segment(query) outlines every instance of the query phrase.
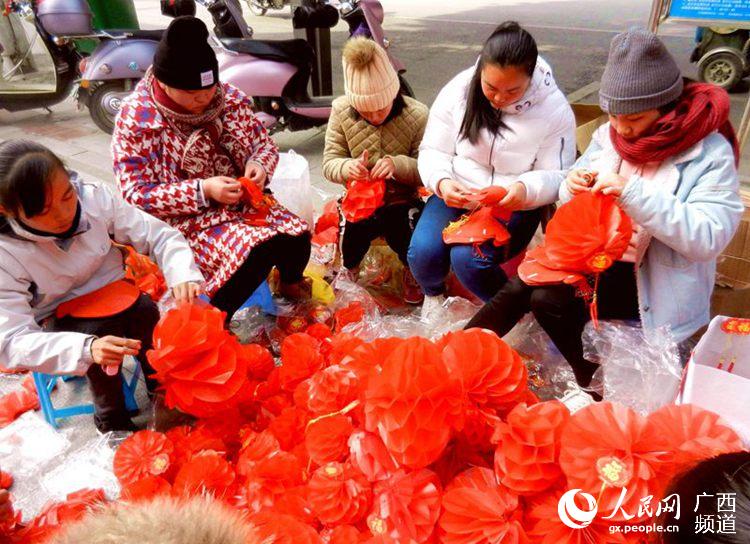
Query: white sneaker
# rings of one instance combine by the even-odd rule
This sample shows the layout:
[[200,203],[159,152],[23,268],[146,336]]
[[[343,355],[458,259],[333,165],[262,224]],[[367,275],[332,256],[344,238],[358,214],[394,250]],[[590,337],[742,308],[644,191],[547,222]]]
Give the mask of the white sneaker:
[[425,296],[422,304],[421,315],[421,321],[431,321],[441,310],[446,298],[443,294],[435,296]]
[[590,405],[596,403],[592,396],[584,391],[577,385],[573,385],[564,393],[563,397],[559,399],[569,410],[571,414]]

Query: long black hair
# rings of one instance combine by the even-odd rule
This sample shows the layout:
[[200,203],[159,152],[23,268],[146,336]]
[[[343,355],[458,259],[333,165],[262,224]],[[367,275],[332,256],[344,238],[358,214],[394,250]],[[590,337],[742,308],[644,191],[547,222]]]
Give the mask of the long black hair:
[[[681,516],[677,521],[673,513],[665,513],[659,521],[664,525],[677,525],[680,531],[673,533],[663,533],[663,544],[747,544],[750,531],[750,452],[737,452],[720,455],[702,462],[674,480],[665,494],[666,498],[676,493],[680,498]],[[734,522],[734,530],[723,534],[701,534],[696,528],[701,520],[721,519],[723,515],[731,516]],[[722,497],[731,501],[722,505],[720,501]]]
[[8,140],[0,144],[0,206],[10,215],[17,216],[21,209],[28,218],[38,215],[45,209],[48,190],[54,172],[65,169],[63,162],[51,151],[42,145],[26,140]]
[[532,78],[538,57],[538,49],[534,38],[516,22],[508,21],[498,26],[484,44],[478,64],[468,89],[466,109],[460,132],[460,136],[474,144],[478,141],[481,130],[488,129],[492,134],[508,127],[503,123],[501,112],[495,110],[485,96],[482,90],[481,79],[482,70],[489,64],[496,65],[500,67],[517,67],[522,69]]

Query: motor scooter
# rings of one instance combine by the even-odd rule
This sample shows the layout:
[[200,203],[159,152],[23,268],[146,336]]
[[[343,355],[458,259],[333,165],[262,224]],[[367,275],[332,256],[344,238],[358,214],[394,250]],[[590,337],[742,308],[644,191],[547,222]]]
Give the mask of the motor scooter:
[[75,85],[80,57],[72,41],[57,37],[60,30],[74,32],[82,29],[81,22],[70,18],[55,19],[50,17],[50,6],[28,0],[6,2],[4,11],[0,15],[0,44],[2,51],[2,62],[0,66],[0,108],[12,111],[49,107],[63,101],[70,96]]
[[285,6],[290,5],[290,0],[245,0],[251,12],[252,13],[257,16],[264,16],[270,10],[283,10]]

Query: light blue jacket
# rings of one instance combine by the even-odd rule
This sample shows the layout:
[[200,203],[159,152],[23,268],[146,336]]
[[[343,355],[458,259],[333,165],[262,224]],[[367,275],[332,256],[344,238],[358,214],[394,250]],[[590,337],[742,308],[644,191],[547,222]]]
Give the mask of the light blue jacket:
[[[645,329],[669,326],[678,343],[686,339],[710,321],[710,302],[714,284],[717,258],[730,242],[738,226],[743,210],[732,147],[723,136],[715,132],[684,153],[665,161],[659,166],[654,179],[646,180],[635,174],[630,178],[619,200],[622,209],[648,233],[647,243],[639,245],[636,259],[637,283],[641,321]],[[597,130],[588,148],[573,167],[602,172],[616,172],[621,161],[611,142],[608,123]],[[572,198],[565,182],[560,185],[560,198],[564,203]]]

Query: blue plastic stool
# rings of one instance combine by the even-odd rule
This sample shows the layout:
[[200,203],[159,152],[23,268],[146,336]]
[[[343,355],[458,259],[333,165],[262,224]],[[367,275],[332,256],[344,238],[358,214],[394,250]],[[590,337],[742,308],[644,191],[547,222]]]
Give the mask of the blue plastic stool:
[[[64,382],[82,377],[69,375],[61,376],[33,372],[33,377],[39,399],[41,409],[45,419],[53,428],[58,429],[57,420],[81,415],[94,414],[94,404],[85,404],[70,406],[62,408],[55,408],[51,399],[51,393],[60,377]],[[138,359],[132,358],[134,362],[134,370],[129,380],[122,371],[122,383],[127,411],[137,411],[138,407],[135,397],[135,393],[142,370]]]
[[270,288],[266,280],[260,285],[240,308],[242,309],[254,306],[259,306],[266,314],[275,315],[277,310]]

